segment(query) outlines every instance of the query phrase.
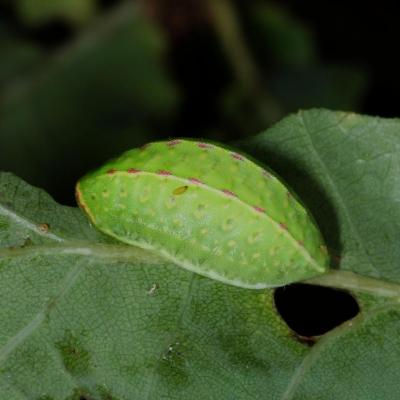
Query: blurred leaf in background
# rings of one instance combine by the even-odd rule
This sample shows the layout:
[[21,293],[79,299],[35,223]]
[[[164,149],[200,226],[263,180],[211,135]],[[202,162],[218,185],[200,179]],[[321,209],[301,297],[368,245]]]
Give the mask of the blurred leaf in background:
[[[0,101],[0,169],[9,170],[42,187],[49,188],[72,202],[74,181],[90,168],[128,148],[137,146],[161,134],[160,130],[174,114],[178,100],[178,94],[165,69],[162,57],[165,49],[162,34],[130,3],[126,3],[88,26],[75,42],[46,55],[39,70],[34,68],[19,79],[15,79],[2,90]],[[19,47],[29,49],[29,43],[18,43]]]
[[312,108],[319,104],[332,109],[345,110],[354,110],[359,109],[368,83],[366,70],[356,66],[346,65],[315,65],[305,69],[301,69],[281,70],[271,74],[271,90],[288,111],[292,112],[300,108],[305,109]]
[[44,56],[40,48],[24,41],[12,35],[11,30],[7,25],[0,20],[0,89],[1,91],[5,90],[5,86],[9,83],[20,78],[28,70],[32,69],[40,63]]
[[[222,109],[230,130],[237,130],[246,136],[263,129],[288,113],[307,108],[318,107],[347,110],[358,110],[368,84],[368,74],[365,67],[351,64],[326,65],[319,57],[315,36],[309,26],[291,14],[287,5],[268,1],[248,2],[239,8],[246,44],[251,52],[250,63],[254,64],[256,72],[259,76],[257,86],[247,94],[236,81],[227,90],[222,102]],[[278,111],[277,115],[261,114],[257,111],[257,103],[262,102],[264,98],[269,98],[268,105],[274,104]],[[235,60],[239,55],[231,54],[231,59]]]
[[254,43],[254,48],[261,62],[279,68],[289,67],[304,68],[310,66],[318,60],[318,56],[313,32],[303,22],[292,15],[288,9],[281,5],[270,1],[264,2],[257,1],[248,8],[247,19],[248,31],[250,43]]
[[60,18],[64,18],[75,24],[80,24],[86,22],[94,16],[96,10],[97,2],[96,0],[16,0],[15,2],[18,13],[23,20],[28,24],[36,25],[47,21],[55,17]]

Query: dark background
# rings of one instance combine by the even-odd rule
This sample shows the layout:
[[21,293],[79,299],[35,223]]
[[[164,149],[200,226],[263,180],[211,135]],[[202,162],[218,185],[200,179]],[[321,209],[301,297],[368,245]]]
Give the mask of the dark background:
[[[154,139],[179,136],[201,137],[228,142],[256,134],[284,116],[301,108],[324,107],[390,117],[398,117],[400,84],[397,51],[398,22],[396,10],[385,3],[371,4],[283,1],[223,1],[224,8],[216,18],[215,5],[221,1],[179,0],[147,0],[139,2],[116,0],[86,2],[55,0],[52,7],[46,7],[33,0],[0,0],[0,169],[11,171],[47,191],[61,203],[74,205],[73,184],[82,174],[125,149]],[[236,14],[235,28],[239,33],[257,76],[248,78],[252,73],[234,73],[243,58],[238,52],[236,38],[224,41],[222,31],[230,31],[226,16],[227,10]],[[90,10],[81,4],[92,4]]]

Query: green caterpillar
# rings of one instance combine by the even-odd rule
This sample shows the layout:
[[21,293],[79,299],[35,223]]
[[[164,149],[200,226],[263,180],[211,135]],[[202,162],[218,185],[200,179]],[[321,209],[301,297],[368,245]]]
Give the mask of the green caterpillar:
[[130,150],[84,177],[77,183],[76,194],[78,203],[99,230],[123,242],[153,251],[180,266],[196,273],[239,287],[258,289],[283,285],[324,273],[328,267],[329,260],[323,240],[310,215],[277,177],[240,154],[213,144],[188,140],[173,140],[151,143],[140,148]]

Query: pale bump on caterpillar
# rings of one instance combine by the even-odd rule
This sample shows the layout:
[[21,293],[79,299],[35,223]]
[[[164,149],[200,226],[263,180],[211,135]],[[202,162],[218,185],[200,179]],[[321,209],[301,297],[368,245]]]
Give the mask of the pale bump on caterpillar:
[[97,170],[83,177],[77,184],[76,195],[79,205],[99,230],[125,243],[153,251],[166,259],[188,270],[234,286],[257,289],[280,286],[322,274],[328,269],[329,259],[323,239],[310,214],[275,174],[267,170],[245,156],[215,144],[189,140],[175,140],[156,142],[126,152]]

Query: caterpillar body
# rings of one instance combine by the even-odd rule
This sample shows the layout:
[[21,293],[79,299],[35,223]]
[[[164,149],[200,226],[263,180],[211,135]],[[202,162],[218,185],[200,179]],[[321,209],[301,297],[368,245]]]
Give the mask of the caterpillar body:
[[324,273],[328,267],[329,260],[322,237],[311,216],[276,176],[243,155],[211,143],[177,139],[168,141],[156,142],[126,152],[80,180],[76,188],[76,196],[79,205],[98,229],[125,243],[153,251],[180,266],[194,272],[235,286],[258,289],[283,285]]

